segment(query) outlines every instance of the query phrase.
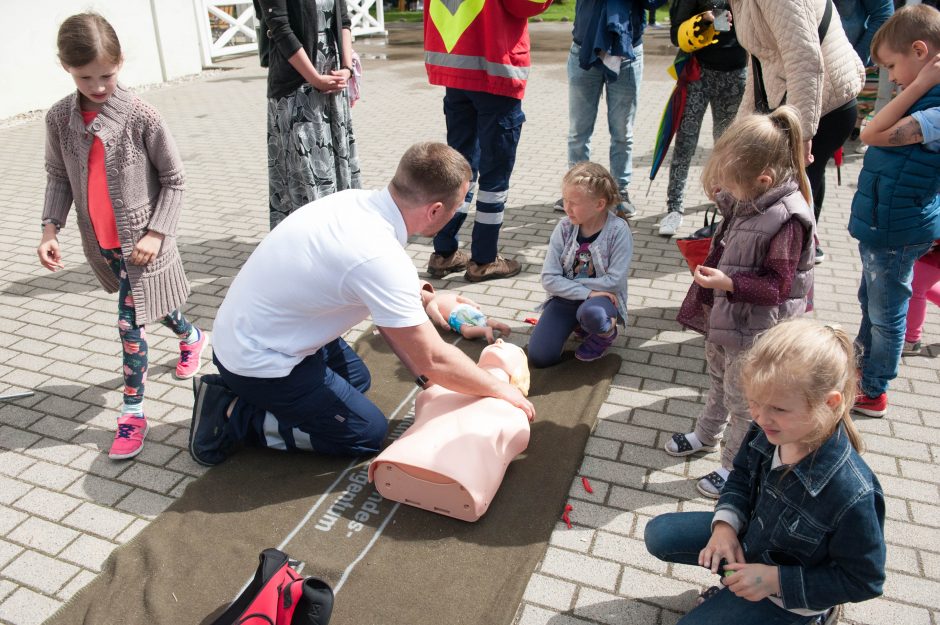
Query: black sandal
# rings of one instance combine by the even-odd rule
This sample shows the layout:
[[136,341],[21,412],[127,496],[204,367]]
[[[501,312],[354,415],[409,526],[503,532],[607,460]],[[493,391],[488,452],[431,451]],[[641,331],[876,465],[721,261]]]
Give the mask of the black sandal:
[[707,589],[698,595],[696,602],[696,607],[718,594],[722,589],[718,586],[712,586]]

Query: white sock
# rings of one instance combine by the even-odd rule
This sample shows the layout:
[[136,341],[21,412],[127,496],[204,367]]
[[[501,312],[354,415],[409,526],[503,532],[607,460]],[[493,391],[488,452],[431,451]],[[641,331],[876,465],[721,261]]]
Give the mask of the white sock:
[[141,403],[131,404],[124,403],[122,407],[121,414],[124,415],[131,415],[136,417],[143,418],[144,414],[142,407],[142,401]]
[[703,444],[694,432],[684,435],[694,450],[697,450],[704,446]]
[[728,477],[731,471],[723,467],[719,467],[714,471],[724,479],[727,480]]
[[193,324],[189,333],[185,338],[181,339],[185,344],[191,345],[195,343],[200,339],[202,334],[200,330]]

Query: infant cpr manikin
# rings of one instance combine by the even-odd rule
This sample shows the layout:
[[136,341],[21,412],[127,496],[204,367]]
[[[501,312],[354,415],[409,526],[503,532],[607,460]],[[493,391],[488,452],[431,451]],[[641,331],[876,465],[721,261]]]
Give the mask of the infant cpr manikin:
[[[476,521],[486,512],[501,483],[509,463],[528,446],[530,432],[527,417],[522,410],[501,399],[475,397],[451,391],[435,385],[419,393],[416,402],[414,424],[371,462],[368,476],[383,497],[463,520]],[[500,339],[483,350],[479,362],[480,367],[528,392],[529,375],[526,357],[522,349]]]

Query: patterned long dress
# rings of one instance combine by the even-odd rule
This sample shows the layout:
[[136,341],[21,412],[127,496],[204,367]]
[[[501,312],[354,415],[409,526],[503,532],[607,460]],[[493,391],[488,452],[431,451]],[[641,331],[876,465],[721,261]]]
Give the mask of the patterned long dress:
[[[267,129],[270,224],[271,230],[293,211],[315,200],[340,190],[361,187],[360,169],[346,90],[333,94],[323,94],[305,82],[293,93],[285,97],[268,99]],[[316,0],[317,8],[318,39],[313,64],[319,73],[327,74],[341,65],[339,50],[342,42],[337,42],[333,29],[335,5],[333,0]]]

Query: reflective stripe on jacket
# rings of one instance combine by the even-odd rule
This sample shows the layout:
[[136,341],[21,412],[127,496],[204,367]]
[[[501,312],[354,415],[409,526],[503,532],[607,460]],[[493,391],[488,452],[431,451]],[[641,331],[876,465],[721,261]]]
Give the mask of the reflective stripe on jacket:
[[528,31],[528,18],[545,11],[553,0],[428,0],[425,4],[424,24],[426,69],[431,84],[474,91],[478,91],[522,99],[530,66],[530,45]]

